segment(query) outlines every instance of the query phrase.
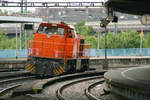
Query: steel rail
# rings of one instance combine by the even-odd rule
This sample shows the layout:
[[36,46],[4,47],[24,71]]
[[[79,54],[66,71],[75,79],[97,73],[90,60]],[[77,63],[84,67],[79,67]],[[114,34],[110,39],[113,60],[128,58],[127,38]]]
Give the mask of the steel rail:
[[85,95],[91,100],[100,100],[102,99],[98,98],[91,93],[90,94],[91,89],[98,85],[103,83],[105,81],[103,80],[100,81],[95,83],[91,85],[85,89]]
[[56,91],[56,94],[59,100],[67,100],[62,94],[63,90],[68,87],[75,84],[85,81],[91,80],[99,78],[103,78],[103,75],[99,76],[96,76],[92,77],[94,76],[86,78],[75,81],[68,84],[66,84],[60,88]]
[[[15,81],[21,81],[21,80],[32,79],[32,78],[35,78],[35,76],[19,77],[18,78],[5,79],[5,80],[2,80],[0,81],[0,85],[2,85],[2,86],[0,86],[0,100],[5,93],[10,90],[22,85],[21,83],[15,83]],[[5,84],[5,85],[4,84]],[[4,85],[4,86],[3,86]]]

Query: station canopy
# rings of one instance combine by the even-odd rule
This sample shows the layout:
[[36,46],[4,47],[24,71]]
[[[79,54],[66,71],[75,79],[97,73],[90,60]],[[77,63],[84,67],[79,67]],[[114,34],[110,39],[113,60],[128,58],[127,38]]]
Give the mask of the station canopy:
[[105,6],[113,9],[113,10],[125,13],[134,14],[139,15],[150,14],[150,1],[148,0],[108,0],[105,4]]
[[36,18],[28,17],[14,16],[0,16],[0,23],[41,23],[42,22],[42,18]]

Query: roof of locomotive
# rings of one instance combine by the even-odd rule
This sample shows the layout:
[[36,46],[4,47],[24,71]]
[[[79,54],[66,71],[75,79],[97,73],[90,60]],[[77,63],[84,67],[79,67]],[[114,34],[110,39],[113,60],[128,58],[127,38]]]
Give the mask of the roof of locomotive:
[[69,27],[71,26],[66,24],[63,22],[59,22],[61,23],[56,24],[58,23],[41,23],[40,26],[45,26],[58,27],[64,28],[75,29],[73,27]]

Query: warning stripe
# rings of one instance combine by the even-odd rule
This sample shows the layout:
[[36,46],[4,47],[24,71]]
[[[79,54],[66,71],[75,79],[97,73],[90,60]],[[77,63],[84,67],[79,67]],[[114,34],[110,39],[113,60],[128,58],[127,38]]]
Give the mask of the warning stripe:
[[30,70],[32,67],[31,66],[26,69]]
[[64,72],[64,70],[59,64],[60,69]]
[[30,70],[30,71],[34,72],[35,71],[35,67],[33,66]]
[[56,68],[55,70],[58,76],[59,72]]
[[64,65],[63,67],[60,65],[58,65],[56,64],[53,70],[53,74],[56,75],[62,74],[64,71]]
[[26,69],[29,70],[30,66],[26,66]]
[[30,64],[26,65],[25,69],[26,68],[30,67],[30,65],[32,64]]
[[60,75],[62,72],[59,68],[58,65],[56,68],[59,72]]
[[25,68],[30,71],[33,72],[35,71],[35,67],[30,64],[28,64]]

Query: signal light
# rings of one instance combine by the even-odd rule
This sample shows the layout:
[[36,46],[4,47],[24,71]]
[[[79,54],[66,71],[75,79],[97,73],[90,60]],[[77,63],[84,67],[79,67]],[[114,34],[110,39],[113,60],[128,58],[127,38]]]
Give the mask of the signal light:
[[113,16],[113,18],[112,22],[117,23],[118,21],[118,17],[117,16]]
[[107,17],[101,20],[100,27],[105,27],[111,22],[118,22],[118,17],[117,16],[113,16],[111,17]]
[[100,27],[106,27],[109,23],[110,22],[108,18],[105,18],[101,20]]
[[100,27],[104,27],[104,26],[101,22]]

